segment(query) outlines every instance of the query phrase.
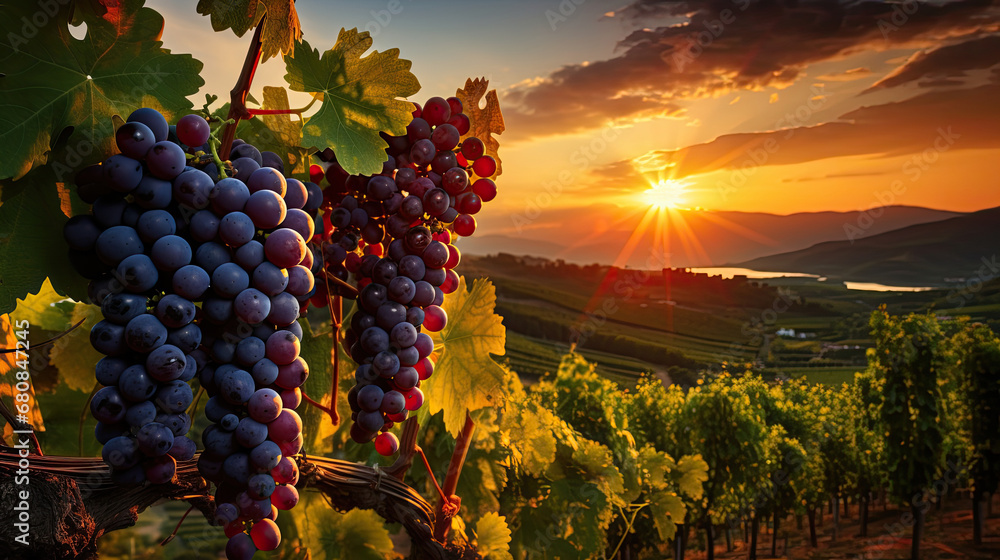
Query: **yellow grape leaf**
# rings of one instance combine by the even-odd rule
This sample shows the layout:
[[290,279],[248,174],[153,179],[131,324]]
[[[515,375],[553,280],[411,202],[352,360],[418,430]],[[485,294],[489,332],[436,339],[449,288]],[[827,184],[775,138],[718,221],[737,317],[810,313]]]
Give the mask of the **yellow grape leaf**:
[[20,321],[27,321],[31,329],[38,329],[59,332],[63,331],[71,326],[70,314],[74,304],[55,291],[49,278],[46,278],[38,292],[34,294],[29,293],[22,299],[18,299],[15,310],[11,313],[11,320],[16,323]]
[[621,495],[625,492],[624,479],[621,473],[615,465],[610,450],[600,443],[580,437],[578,448],[573,453],[573,459],[588,475],[587,479],[595,484],[606,494],[614,500],[620,500]]
[[[500,108],[496,89],[487,92],[489,81],[484,78],[470,79],[466,81],[465,88],[456,90],[456,97],[462,102],[464,113],[469,117],[471,124],[470,131],[463,138],[473,136],[483,141],[486,149],[485,153],[496,159],[497,169],[495,176],[499,176],[502,172],[501,160],[498,155],[499,141],[491,135],[500,134],[505,131],[505,124]],[[484,95],[486,99],[485,107],[479,107]]]
[[703,494],[703,483],[708,480],[708,464],[699,453],[693,456],[685,455],[677,463],[677,470],[679,474],[676,478],[677,485],[681,492],[687,496],[696,500],[701,498]]
[[[23,371],[24,362],[30,362],[30,348],[27,358],[14,352],[6,352],[0,355],[0,399],[15,415],[19,414],[14,399],[14,395],[20,393],[15,386],[19,381],[15,376],[15,372]],[[29,383],[27,394],[29,395],[27,416],[27,420],[33,427],[36,432],[44,432],[45,428],[41,412],[35,397],[34,387]],[[0,320],[0,337],[3,349],[16,349],[19,339],[15,332],[9,315],[1,315]],[[8,442],[13,434],[13,426],[4,424],[3,436]],[[20,360],[21,366],[17,365]]]
[[443,410],[446,429],[456,436],[464,425],[466,412],[501,404],[505,393],[506,373],[489,354],[503,355],[505,351],[505,328],[501,322],[502,318],[494,312],[496,301],[495,287],[487,280],[477,279],[469,291],[463,276],[456,291],[445,298],[443,307],[448,316],[447,326],[439,333],[431,333],[435,346],[442,345],[433,375],[422,383],[421,388],[425,395],[425,405],[431,415]]
[[90,343],[90,329],[102,319],[101,308],[91,304],[77,303],[74,307],[69,320],[74,324],[82,319],[87,319],[79,328],[57,340],[53,344],[49,359],[51,364],[59,370],[59,378],[72,390],[88,392],[92,390],[95,384],[94,371],[97,362],[103,357]]
[[262,47],[261,61],[265,61],[279,54],[293,55],[295,43],[302,35],[300,23],[293,0],[199,0],[197,10],[200,15],[210,15],[212,27],[216,32],[231,28],[238,37],[242,37],[247,31],[255,27],[265,12],[267,16],[261,35]]
[[505,517],[493,512],[489,512],[479,519],[476,525],[475,532],[477,543],[476,549],[482,557],[494,559],[508,559],[512,557],[509,551],[509,544],[511,540],[511,531],[507,524]]
[[[264,115],[260,117],[267,128],[277,137],[276,142],[280,148],[274,151],[286,159],[288,166],[285,171],[288,176],[295,174],[308,172],[306,167],[308,150],[299,146],[302,136],[303,122],[301,116],[293,120],[291,114],[281,115]],[[266,86],[263,89],[263,108],[285,110],[290,108],[286,88]]]
[[557,435],[551,428],[560,422],[552,411],[532,402],[525,402],[518,405],[518,414],[503,414],[501,426],[515,444],[511,446],[511,450],[517,457],[525,471],[535,476],[540,476],[556,461]]
[[332,510],[327,502],[314,493],[303,493],[305,504],[301,504],[290,513],[302,510],[301,516],[296,519],[302,541],[315,556],[332,560],[382,560],[393,557],[393,543],[384,520],[371,510],[355,509],[343,514]]
[[[2,337],[2,348],[6,350],[11,349],[15,349],[17,345],[17,339],[14,333],[10,319],[10,315],[0,315],[0,337]],[[9,372],[17,368],[17,360],[15,352],[5,352],[0,355],[0,376],[4,376]]]

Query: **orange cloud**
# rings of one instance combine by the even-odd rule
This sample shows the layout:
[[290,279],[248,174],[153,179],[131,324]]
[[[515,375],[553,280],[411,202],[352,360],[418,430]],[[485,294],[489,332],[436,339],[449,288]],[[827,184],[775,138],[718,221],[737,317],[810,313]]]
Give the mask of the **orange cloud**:
[[1000,13],[991,3],[978,0],[954,0],[940,4],[923,4],[902,23],[893,19],[895,6],[889,3],[834,1],[767,2],[752,0],[707,0],[700,2],[638,0],[615,14],[630,22],[656,17],[673,19],[670,25],[633,31],[618,44],[622,54],[606,60],[564,66],[542,78],[510,88],[505,95],[505,115],[515,138],[579,132],[614,122],[681,116],[685,100],[717,96],[736,90],[753,90],[786,86],[798,80],[806,67],[817,62],[841,59],[863,51],[927,47],[955,37],[969,36],[1000,25]]

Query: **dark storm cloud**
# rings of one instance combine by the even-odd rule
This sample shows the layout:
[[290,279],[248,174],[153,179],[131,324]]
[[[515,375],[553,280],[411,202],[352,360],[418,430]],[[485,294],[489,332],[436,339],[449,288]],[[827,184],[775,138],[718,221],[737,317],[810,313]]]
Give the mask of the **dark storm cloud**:
[[894,4],[870,1],[818,0],[710,0],[699,2],[637,0],[615,15],[638,24],[654,19],[662,25],[633,31],[619,43],[620,54],[607,60],[565,66],[540,79],[511,87],[505,98],[510,129],[524,136],[570,133],[603,126],[607,121],[631,121],[682,114],[684,100],[715,96],[739,89],[756,90],[793,83],[809,64],[841,58],[867,50],[927,46],[996,29],[1000,18],[997,2],[989,0],[954,0],[940,5],[913,1]]
[[873,85],[866,92],[899,86],[913,82],[917,82],[923,86],[962,85],[962,80],[953,79],[965,77],[970,70],[985,69],[1000,64],[1000,36],[990,35],[916,54],[905,63]]

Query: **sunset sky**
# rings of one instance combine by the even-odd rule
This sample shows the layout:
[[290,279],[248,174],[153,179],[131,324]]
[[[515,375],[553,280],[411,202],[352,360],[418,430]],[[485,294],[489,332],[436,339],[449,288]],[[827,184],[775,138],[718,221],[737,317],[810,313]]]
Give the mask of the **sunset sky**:
[[[503,194],[480,214],[481,232],[567,242],[574,236],[621,221],[633,228],[653,202],[681,208],[777,213],[862,210],[885,203],[969,211],[1000,205],[996,166],[1000,150],[1000,6],[987,0],[891,3],[845,0],[584,1],[401,1],[402,11],[391,16],[388,0],[333,2],[297,1],[305,38],[315,47],[330,48],[341,26],[372,30],[376,49],[399,48],[423,86],[415,101],[434,95],[449,96],[470,76],[486,76],[499,92],[508,130],[500,137],[504,171],[499,183]],[[228,33],[212,33],[208,19],[195,14],[195,0],[148,2],[166,16],[165,47],[191,53],[205,63],[206,91],[225,94],[235,81],[246,42]],[[254,86],[282,85],[283,63],[275,59],[262,66]]]

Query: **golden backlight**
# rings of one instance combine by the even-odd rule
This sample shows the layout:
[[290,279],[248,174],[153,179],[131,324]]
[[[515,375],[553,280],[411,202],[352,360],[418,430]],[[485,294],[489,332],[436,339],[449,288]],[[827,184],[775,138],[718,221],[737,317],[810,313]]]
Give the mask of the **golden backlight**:
[[684,196],[689,183],[671,179],[662,179],[652,185],[651,188],[642,193],[644,199],[651,207],[659,209],[668,208],[677,208],[685,202]]

